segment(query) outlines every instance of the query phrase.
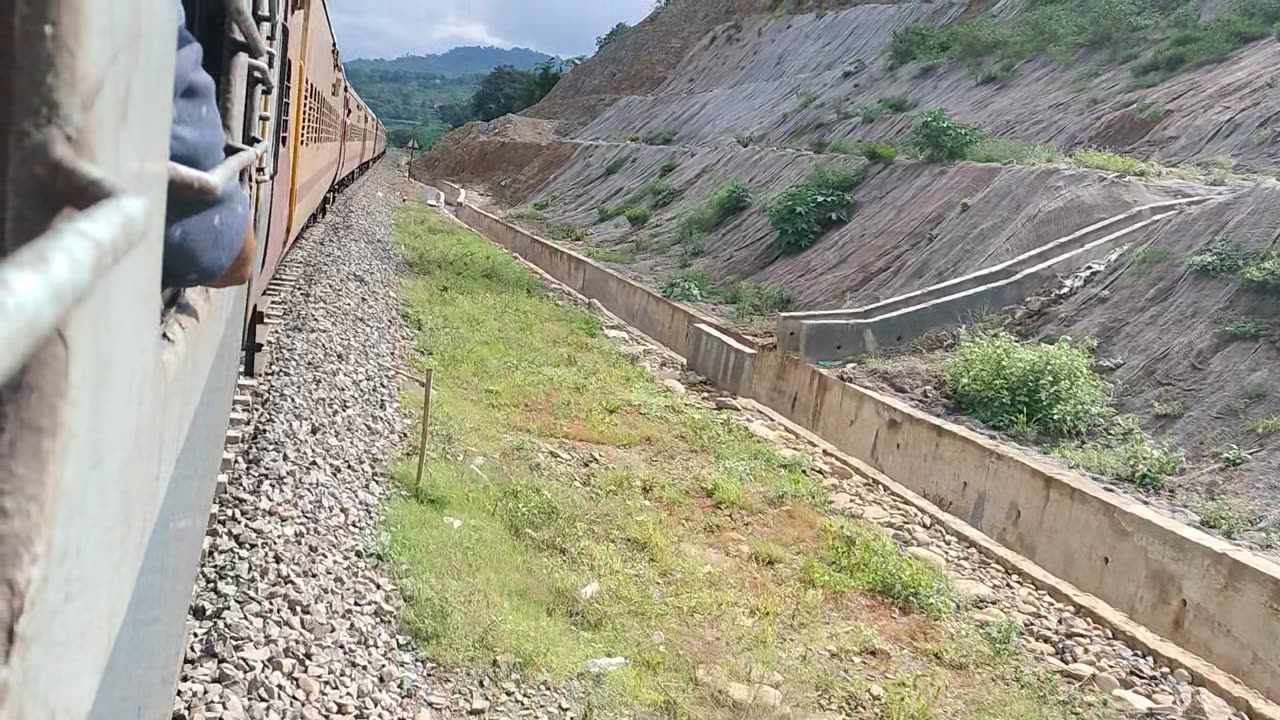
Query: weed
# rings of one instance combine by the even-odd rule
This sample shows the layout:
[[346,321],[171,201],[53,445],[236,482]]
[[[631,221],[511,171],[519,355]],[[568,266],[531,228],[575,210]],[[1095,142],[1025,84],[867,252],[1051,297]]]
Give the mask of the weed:
[[1007,333],[978,334],[963,342],[945,368],[951,396],[965,413],[999,430],[1032,429],[1057,437],[1079,436],[1100,427],[1112,416],[1107,388],[1093,369],[1093,354],[1090,349],[1064,338],[1052,344],[1022,342]]
[[1240,318],[1223,324],[1221,328],[1223,332],[1235,338],[1246,339],[1255,339],[1263,337],[1269,333],[1269,326],[1261,320],[1254,318]]
[[1244,0],[1233,4],[1212,21],[1202,23],[1193,21],[1184,23],[1151,55],[1134,66],[1133,72],[1136,77],[1148,76],[1163,78],[1184,69],[1217,62],[1240,46],[1275,34],[1275,25],[1280,19],[1280,5],[1273,0]]
[[652,145],[658,145],[663,146],[670,145],[674,142],[678,135],[676,130],[668,128],[652,134],[645,136],[643,140],[645,144]]
[[648,223],[651,218],[651,214],[650,210],[640,207],[628,207],[624,213],[625,217],[632,228],[639,228]]
[[1241,448],[1234,444],[1229,444],[1217,452],[1218,458],[1224,467],[1231,468],[1242,466],[1247,461],[1248,456]]
[[792,299],[790,292],[784,288],[764,283],[759,283],[748,280],[740,280],[729,285],[722,293],[723,301],[735,307],[738,315],[742,318],[772,314],[786,309],[791,305]]
[[830,149],[831,141],[823,138],[812,138],[807,142],[807,147],[810,152],[817,154],[824,154]]
[[1181,418],[1187,413],[1188,409],[1187,403],[1183,400],[1179,398],[1157,398],[1152,402],[1151,411],[1152,416],[1158,418]]
[[1215,530],[1226,539],[1234,539],[1242,532],[1248,529],[1250,525],[1250,518],[1245,514],[1223,499],[1218,499],[1199,505],[1196,510],[1200,517],[1200,524],[1207,529]]
[[1270,435],[1280,430],[1280,415],[1273,415],[1254,419],[1251,423],[1250,426],[1254,433],[1261,435]]
[[673,173],[678,167],[678,162],[672,158],[663,162],[659,169],[659,175],[665,177]]
[[1252,256],[1228,236],[1220,235],[1213,238],[1204,248],[1187,258],[1186,264],[1193,270],[1220,277],[1234,275],[1240,272],[1250,260]]
[[713,232],[727,219],[751,206],[752,200],[750,189],[741,181],[733,180],[720,185],[704,202],[686,212],[679,221],[678,230],[681,240],[688,245],[701,243],[704,236]]
[[734,135],[735,142],[742,148],[747,148],[754,144],[755,140],[753,136],[745,134],[739,133]]
[[901,552],[895,542],[879,529],[855,523],[845,522],[832,527],[828,532],[826,553],[819,563],[813,563],[806,569],[811,581],[820,586],[840,591],[860,590],[874,592],[903,606],[921,611],[933,617],[946,617],[958,607],[955,593],[945,575],[939,570]]
[[975,162],[994,163],[1006,165],[1035,165],[1056,163],[1064,161],[1062,154],[1053,146],[1005,139],[984,138],[973,145],[968,154],[968,159]]
[[813,91],[805,90],[797,93],[795,104],[793,108],[793,112],[799,112],[813,105],[818,99],[818,94]]
[[646,192],[650,198],[650,205],[654,208],[661,208],[670,205],[679,195],[679,191],[674,188],[670,183],[664,180],[654,180],[649,183],[646,188]]
[[911,141],[914,148],[929,162],[949,162],[966,158],[970,150],[982,137],[981,132],[974,127],[952,120],[944,109],[938,108],[921,114],[912,128]]
[[919,675],[914,675],[897,679],[885,686],[883,696],[880,700],[881,712],[880,716],[886,720],[935,720],[936,716],[933,706],[943,694],[943,690]]
[[861,124],[871,124],[884,114],[884,109],[877,105],[864,105],[859,110],[859,116]]
[[627,153],[622,153],[610,160],[605,167],[605,176],[612,176],[621,170],[630,160],[630,155]]
[[538,220],[542,219],[541,213],[535,207],[520,207],[512,210],[507,213],[508,218],[519,220]]
[[1246,283],[1268,289],[1280,289],[1280,254],[1275,251],[1269,251],[1262,253],[1256,254],[1246,262],[1240,273],[1240,278]]
[[1146,277],[1152,274],[1156,267],[1167,263],[1173,260],[1175,254],[1167,248],[1155,246],[1146,246],[1133,251],[1127,270],[1137,277]]
[[662,295],[670,299],[685,302],[701,302],[711,297],[714,289],[714,283],[710,276],[703,271],[692,269],[686,269],[669,279],[659,288]]
[[1271,395],[1272,389],[1270,386],[1264,383],[1252,383],[1247,386],[1245,390],[1245,396],[1248,401],[1257,401],[1266,399]]
[[543,198],[533,203],[533,208],[538,211],[544,211],[549,208],[551,202],[550,198]]
[[967,198],[962,198],[958,204],[958,208],[961,213],[966,212],[972,207],[972,203],[971,199]]
[[865,177],[860,171],[834,170],[819,166],[813,169],[806,180],[787,189],[770,204],[766,211],[773,227],[778,233],[776,246],[783,253],[795,252],[809,247],[832,227],[847,221],[853,200],[852,193]]
[[553,225],[548,227],[546,231],[549,238],[556,241],[564,241],[579,242],[585,239],[587,235],[586,228],[570,225]]
[[858,145],[857,150],[860,155],[873,164],[877,164],[890,165],[897,159],[898,151],[896,147],[887,143],[866,142]]
[[877,100],[877,105],[883,109],[886,113],[900,113],[905,112],[911,108],[911,102],[902,96],[890,96],[888,97],[882,97]]
[[1136,116],[1146,121],[1153,123],[1157,123],[1163,118],[1167,111],[1164,107],[1156,103],[1144,101],[1133,106],[1131,110]]
[[987,66],[971,65],[970,73],[976,84],[980,85],[1004,83],[1011,77],[1017,66],[1017,61],[1011,58],[1006,58],[992,65]]
[[1132,419],[1122,418],[1112,424],[1100,438],[1085,443],[1065,444],[1054,448],[1052,452],[1074,466],[1097,475],[1142,487],[1155,488],[1161,487],[1167,477],[1178,472],[1183,460],[1183,452],[1171,445],[1154,443]]
[[704,482],[703,489],[707,497],[720,509],[731,509],[743,507],[746,503],[746,497],[741,483],[737,478],[729,476],[715,476]]
[[951,41],[945,28],[941,27],[918,25],[908,25],[895,32],[891,43],[889,57],[891,66],[899,66],[918,60],[943,57],[951,50]]
[[599,247],[589,247],[582,250],[582,254],[591,259],[602,262],[618,264],[630,264],[635,262],[636,258],[634,253],[615,248]]
[[1094,169],[1126,175],[1142,177],[1147,177],[1157,175],[1159,171],[1158,166],[1134,158],[1103,150],[1080,150],[1072,153],[1070,158],[1074,164],[1081,168]]
[[626,136],[626,142],[634,144],[639,144],[642,142],[642,138],[640,134],[636,133],[633,133]]
[[769,540],[757,538],[751,538],[747,542],[751,559],[761,565],[768,566],[774,566],[784,564],[788,557],[787,551],[783,546]]
[[614,207],[606,206],[601,206],[597,208],[597,222],[602,223],[608,222],[618,217],[625,215],[628,207],[624,205]]

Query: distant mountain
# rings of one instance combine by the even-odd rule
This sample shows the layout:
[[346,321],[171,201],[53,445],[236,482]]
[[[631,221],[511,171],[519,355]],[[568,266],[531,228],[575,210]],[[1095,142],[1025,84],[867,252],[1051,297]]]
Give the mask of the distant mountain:
[[407,55],[393,59],[358,59],[345,63],[348,70],[358,70],[398,71],[429,74],[452,78],[484,74],[501,65],[511,65],[518,69],[532,69],[540,63],[553,59],[551,55],[524,48],[503,49],[495,47],[466,46],[453,48],[445,53],[419,56]]

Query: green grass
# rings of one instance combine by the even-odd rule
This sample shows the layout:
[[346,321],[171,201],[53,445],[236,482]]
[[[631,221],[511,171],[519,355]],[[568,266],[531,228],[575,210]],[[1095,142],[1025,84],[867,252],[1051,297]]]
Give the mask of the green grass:
[[1233,338],[1244,339],[1256,339],[1266,336],[1270,330],[1269,326],[1263,321],[1256,318],[1250,318],[1246,317],[1233,320],[1222,325],[1222,331]]
[[[945,693],[926,693],[919,709],[943,717],[987,717],[984,707],[1039,708],[1033,718],[1077,718],[1078,697],[1043,680],[1014,678],[995,659],[956,669],[935,661],[928,650],[964,618],[952,613],[954,599],[940,573],[907,557],[876,527],[827,524],[822,489],[801,463],[787,459],[727,418],[666,390],[642,367],[617,352],[593,315],[555,300],[536,277],[499,249],[426,209],[397,210],[394,233],[404,253],[403,312],[416,332],[417,365],[433,367],[437,384],[425,478],[415,482],[412,457],[397,464],[394,480],[403,492],[386,507],[389,561],[406,599],[404,625],[423,650],[444,667],[491,668],[494,655],[511,655],[523,675],[547,677],[553,688],[571,680],[583,691],[589,712],[599,717],[740,718],[714,689],[693,680],[699,666],[740,682],[773,670],[784,676],[787,704],[802,714],[835,697],[853,703],[868,671],[850,659],[875,651],[877,671],[908,679],[923,668]],[[587,659],[618,655],[631,660],[626,668],[595,678],[584,670]],[[600,590],[588,600],[579,591],[593,582]]]
[[670,159],[663,162],[659,169],[659,174],[661,177],[665,177],[673,173],[678,167],[678,163],[675,159]]
[[1159,268],[1175,260],[1175,254],[1167,248],[1155,246],[1145,246],[1134,251],[1131,255],[1127,271],[1137,277],[1149,277]]
[[995,163],[1006,165],[1038,165],[1064,162],[1065,158],[1060,151],[1049,145],[993,138],[984,138],[976,143],[968,152],[968,159],[975,162]]
[[1203,527],[1217,531],[1226,539],[1235,539],[1250,526],[1250,516],[1225,499],[1220,498],[1203,504],[1195,508],[1200,517],[1200,523]]
[[661,146],[670,145],[676,140],[678,133],[676,130],[668,128],[645,136],[643,142],[649,145],[659,145]]
[[588,229],[571,225],[552,225],[547,227],[546,232],[548,238],[555,241],[566,241],[579,242],[585,240]]
[[1251,421],[1250,426],[1254,433],[1261,435],[1268,435],[1273,434],[1280,430],[1280,415],[1273,415],[1257,418]]
[[677,222],[678,235],[691,255],[701,254],[702,246],[706,235],[710,234],[731,217],[749,208],[752,203],[751,191],[746,184],[736,180],[731,180],[720,185],[700,204],[684,213]]
[[639,228],[644,226],[650,221],[652,214],[650,210],[640,207],[630,207],[625,210],[624,215],[632,228]]
[[612,159],[606,164],[604,172],[605,176],[612,176],[621,170],[630,162],[631,158],[629,153],[625,152],[618,155]]
[[1106,478],[1147,488],[1158,488],[1163,486],[1167,478],[1180,470],[1183,459],[1183,452],[1172,445],[1155,442],[1142,431],[1135,421],[1125,418],[1114,423],[1099,437],[1086,441],[1062,444],[1052,450],[1053,454],[1062,458],[1073,466]]
[[1079,167],[1141,177],[1159,175],[1160,169],[1158,165],[1108,151],[1100,150],[1080,150],[1072,153],[1070,157],[1071,161]]
[[582,254],[591,259],[602,262],[618,264],[630,264],[636,262],[636,257],[633,251],[616,248],[602,247],[589,247],[582,250]]
[[1229,236],[1220,235],[1215,237],[1203,248],[1187,258],[1187,264],[1192,270],[1219,277],[1227,277],[1264,290],[1280,290],[1280,252],[1273,250],[1246,250]]
[[1186,415],[1188,408],[1187,403],[1183,400],[1179,398],[1170,398],[1166,397],[1157,399],[1152,402],[1151,413],[1153,417],[1160,418],[1180,418]]

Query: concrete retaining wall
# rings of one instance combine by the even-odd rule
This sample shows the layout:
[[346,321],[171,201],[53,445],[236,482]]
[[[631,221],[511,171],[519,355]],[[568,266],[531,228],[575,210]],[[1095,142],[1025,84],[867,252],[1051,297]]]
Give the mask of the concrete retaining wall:
[[[997,309],[1021,302],[1046,279],[1066,265],[1080,266],[1109,251],[1109,245],[1183,209],[1206,202],[1215,197],[1195,197],[1162,202],[1143,206],[1099,222],[1012,259],[968,275],[860,308],[786,313],[780,314],[777,334],[779,347],[811,360],[831,360],[907,341],[942,324],[964,321],[966,313],[988,309]],[[904,318],[910,311],[922,311],[936,316],[932,320]],[[847,342],[830,342],[811,340],[813,347],[805,344],[806,335],[810,338],[849,338]],[[839,321],[866,321],[867,325],[852,325],[843,333]],[[820,323],[817,334],[805,332],[813,323]],[[875,333],[877,325],[888,324],[888,328]],[[954,305],[954,311],[937,314],[935,310],[949,310]],[[845,345],[843,356],[835,345]],[[892,340],[901,334],[904,339]]]
[[[759,402],[902,484],[1058,577],[1099,598],[1137,622],[1239,678],[1274,701],[1280,697],[1280,566],[1103,490],[1097,484],[869,390],[844,383],[786,353],[758,348],[735,332],[585,258],[518,229],[481,210],[463,204],[458,210],[459,219],[585,296],[596,299],[615,314],[690,361],[691,367],[726,389]],[[1182,660],[1164,653],[1165,661],[1187,667],[1219,694],[1260,717],[1279,717],[1275,707],[1225,676],[1205,674],[1197,658]]]

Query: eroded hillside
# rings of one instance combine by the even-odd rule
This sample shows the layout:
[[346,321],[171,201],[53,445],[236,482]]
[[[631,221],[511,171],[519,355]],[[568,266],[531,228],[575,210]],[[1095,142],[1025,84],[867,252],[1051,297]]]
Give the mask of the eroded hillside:
[[[1180,517],[1263,547],[1280,535],[1280,520],[1267,511],[1277,494],[1280,457],[1269,444],[1280,427],[1280,353],[1275,344],[1276,285],[1193,269],[1184,260],[1224,237],[1238,254],[1264,261],[1278,238],[1280,197],[1274,177],[1280,144],[1280,42],[1261,28],[1280,19],[1280,10],[1262,2],[1197,6],[1143,5],[1147,16],[1119,18],[1111,37],[1099,41],[1067,10],[1092,11],[1086,2],[834,4],[777,8],[776,3],[676,0],[571,73],[544,101],[521,116],[468,126],[448,136],[416,172],[483,188],[512,217],[687,302],[701,302],[758,330],[772,327],[772,311],[861,307],[991,266],[1139,206],[1182,198],[1208,199],[1133,233],[1068,296],[1007,313],[1021,336],[1093,337],[1119,411],[1133,414],[1156,442],[1178,447],[1186,459],[1162,488],[1147,491]],[[764,208],[817,167],[862,173],[848,216],[803,248],[784,248]],[[852,376],[947,414],[940,371],[954,338],[929,353],[916,348]],[[987,135],[961,163],[925,163],[909,146],[920,112],[936,107]],[[752,196],[749,209],[724,204],[738,184]],[[868,152],[868,142],[901,150],[896,162]],[[1026,45],[1056,32],[1054,44]]]

